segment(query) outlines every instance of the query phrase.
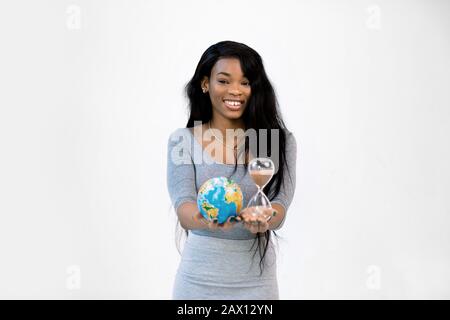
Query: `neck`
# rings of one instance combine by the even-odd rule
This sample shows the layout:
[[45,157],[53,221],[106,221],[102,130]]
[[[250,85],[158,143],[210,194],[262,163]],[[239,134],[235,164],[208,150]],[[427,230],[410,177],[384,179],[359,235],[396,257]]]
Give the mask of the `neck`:
[[224,137],[226,134],[226,129],[234,129],[232,130],[239,129],[243,129],[245,132],[245,124],[243,120],[241,119],[228,119],[224,118],[218,119],[218,118],[213,116],[213,117],[210,121],[211,128],[217,129],[221,131]]

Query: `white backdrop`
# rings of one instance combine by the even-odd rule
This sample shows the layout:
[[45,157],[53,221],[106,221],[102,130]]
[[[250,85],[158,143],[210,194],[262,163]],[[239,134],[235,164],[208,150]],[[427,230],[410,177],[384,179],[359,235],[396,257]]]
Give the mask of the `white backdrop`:
[[450,1],[334,1],[240,1],[142,1],[33,0],[0,2],[0,17],[0,298],[106,299],[110,298],[169,299],[179,258],[175,245],[175,220],[166,187],[166,150],[169,133],[187,123],[187,110],[182,88],[192,75],[203,51],[217,41],[232,40],[248,44],[260,53],[277,94],[287,126],[296,135],[298,146],[296,194],[281,232],[279,270],[280,295],[281,299],[344,298],[376,299],[385,298],[450,298],[450,145]]

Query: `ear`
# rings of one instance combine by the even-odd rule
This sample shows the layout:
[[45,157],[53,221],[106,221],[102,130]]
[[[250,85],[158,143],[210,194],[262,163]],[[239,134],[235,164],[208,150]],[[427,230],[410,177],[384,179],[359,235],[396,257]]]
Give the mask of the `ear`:
[[206,76],[205,75],[201,82],[201,88],[204,88],[209,89],[209,78]]

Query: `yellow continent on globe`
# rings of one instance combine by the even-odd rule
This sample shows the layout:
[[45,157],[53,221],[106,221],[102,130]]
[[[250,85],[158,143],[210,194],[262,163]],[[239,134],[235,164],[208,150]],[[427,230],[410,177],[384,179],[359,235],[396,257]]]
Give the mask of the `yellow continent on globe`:
[[242,198],[242,193],[238,192],[237,191],[235,188],[231,189],[228,188],[226,193],[225,195],[225,199],[227,203],[234,203],[236,206],[237,213],[239,213],[241,209],[242,202],[243,196]]
[[207,203],[203,202],[205,203],[202,203],[202,207],[211,219],[214,219],[218,217],[218,209],[212,206]]

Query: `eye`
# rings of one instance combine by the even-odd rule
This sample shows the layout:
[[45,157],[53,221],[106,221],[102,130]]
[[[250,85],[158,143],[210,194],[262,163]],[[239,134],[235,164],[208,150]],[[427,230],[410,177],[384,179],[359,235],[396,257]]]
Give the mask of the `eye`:
[[[218,80],[219,83],[228,83],[228,81],[224,80]],[[249,82],[244,82],[246,83],[241,83],[246,86],[250,85]]]

